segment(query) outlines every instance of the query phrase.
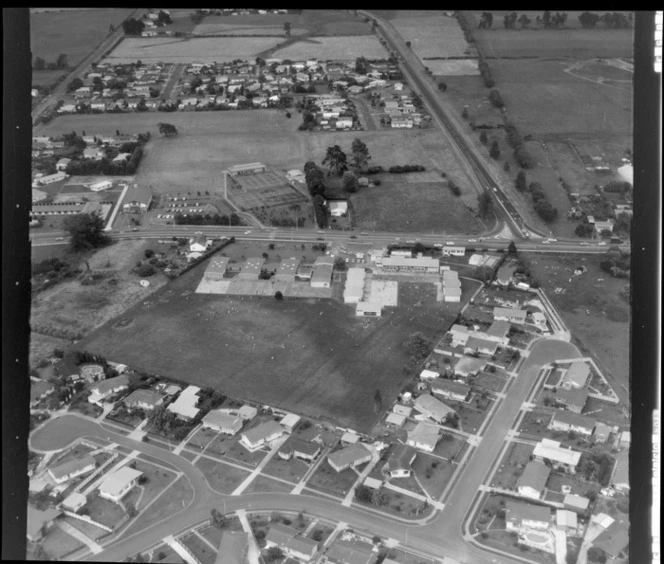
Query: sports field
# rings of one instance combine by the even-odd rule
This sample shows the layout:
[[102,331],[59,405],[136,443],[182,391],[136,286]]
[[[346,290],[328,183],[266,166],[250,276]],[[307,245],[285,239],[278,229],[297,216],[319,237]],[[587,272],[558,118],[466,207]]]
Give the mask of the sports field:
[[231,61],[237,59],[247,60],[255,58],[259,53],[272,48],[283,41],[283,37],[213,37],[189,38],[159,37],[157,38],[126,38],[104,59],[111,63],[130,63],[140,60],[146,63],[166,62],[181,63],[201,62],[203,63]]
[[169,296],[158,293],[124,313],[120,318],[132,320],[123,328],[114,328],[117,318],[77,344],[79,348],[101,353],[110,360],[119,359],[131,366],[198,385],[215,387],[234,397],[270,404],[316,417],[321,417],[367,432],[380,416],[371,407],[376,389],[380,389],[385,406],[396,397],[404,381],[402,368],[408,358],[402,343],[417,330],[434,339],[451,323],[460,308],[460,304],[439,304],[430,300],[429,285],[401,284],[399,299],[400,308],[390,309],[383,318],[368,320],[355,317],[354,308],[331,300],[285,300],[280,302],[270,298],[243,298],[189,293],[195,290],[206,266],[205,262],[168,285]]

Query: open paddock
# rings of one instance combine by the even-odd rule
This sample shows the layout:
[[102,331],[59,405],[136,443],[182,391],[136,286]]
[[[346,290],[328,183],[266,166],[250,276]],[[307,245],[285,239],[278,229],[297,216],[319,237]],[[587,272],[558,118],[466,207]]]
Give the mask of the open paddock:
[[[193,35],[208,36],[240,36],[244,35],[253,36],[273,36],[284,37],[284,29],[283,24],[279,25],[262,25],[250,24],[238,25],[234,23],[223,23],[212,21],[215,16],[205,18],[204,23],[196,25],[192,33]],[[292,28],[290,32],[291,36],[298,36],[307,33],[307,29],[298,27]],[[235,18],[230,21],[228,17],[218,16],[224,22],[234,22]]]
[[291,44],[285,47],[277,49],[273,52],[272,56],[285,59],[300,60],[314,57],[324,61],[329,60],[336,60],[353,61],[358,57],[364,56],[368,59],[388,59],[388,53],[375,35],[360,35],[352,36],[309,37]]
[[423,59],[423,64],[428,67],[436,78],[445,78],[451,76],[474,76],[480,74],[477,59],[471,59],[445,60],[427,59]]
[[284,483],[281,481],[275,480],[263,475],[259,475],[254,479],[244,491],[245,494],[258,493],[290,493],[294,485]]
[[429,66],[426,57],[461,57],[471,55],[474,49],[468,45],[456,18],[445,16],[439,11],[411,11],[405,15],[399,15],[390,22],[405,41],[410,41],[413,49],[424,65]]
[[284,39],[279,37],[239,37],[189,38],[159,37],[157,38],[125,38],[104,60],[112,64],[131,63],[140,60],[145,63],[169,62],[186,64],[194,62],[210,63],[215,62],[229,62],[237,59],[246,60],[254,59],[259,53],[274,48]]

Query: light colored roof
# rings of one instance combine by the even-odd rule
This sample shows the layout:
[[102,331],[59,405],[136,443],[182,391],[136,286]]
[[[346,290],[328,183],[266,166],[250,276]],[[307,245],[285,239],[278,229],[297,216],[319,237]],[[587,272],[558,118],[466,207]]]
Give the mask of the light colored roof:
[[289,550],[296,551],[300,553],[309,554],[315,553],[318,548],[318,542],[308,538],[301,536],[295,536],[289,540],[286,544],[286,548]]
[[392,411],[396,414],[402,415],[406,417],[410,416],[412,412],[412,407],[399,404],[395,404],[393,407]]
[[141,403],[145,403],[154,406],[158,404],[162,400],[162,396],[157,392],[151,390],[141,389],[137,389],[132,392],[128,397],[123,400],[125,404]]
[[570,494],[566,494],[563,501],[564,505],[577,508],[581,510],[585,510],[588,508],[590,501],[588,498],[574,494],[568,493]]
[[301,417],[295,414],[289,413],[281,419],[280,424],[284,426],[285,427],[293,427],[300,421]]
[[382,481],[378,479],[370,477],[366,477],[364,481],[363,480],[363,485],[364,485],[373,489],[377,489],[381,487],[382,485]]
[[91,391],[102,395],[108,392],[128,386],[129,380],[128,375],[124,374],[111,378],[99,381],[91,387]]
[[412,431],[409,432],[408,437],[409,440],[417,443],[428,444],[434,447],[438,440],[439,434],[439,428],[431,423],[423,422],[419,422]]
[[373,555],[373,546],[367,543],[360,543],[356,542],[352,543],[339,540],[332,544],[325,555],[335,563],[344,564],[367,564]]
[[70,474],[78,471],[89,466],[95,466],[96,463],[94,458],[91,455],[87,454],[86,455],[80,456],[49,468],[50,473],[56,478],[61,478]]
[[271,524],[266,536],[265,540],[276,544],[279,546],[284,546],[287,542],[298,534],[297,530],[280,523]]
[[215,273],[223,273],[226,271],[230,258],[216,255],[211,259],[205,273],[217,272]]
[[612,483],[618,486],[623,485],[629,485],[629,462],[628,453],[625,451],[621,451],[617,456],[615,465],[613,478]]
[[396,413],[389,413],[387,417],[386,418],[386,423],[398,426],[400,426],[404,424],[406,418],[404,415],[400,415]]
[[600,435],[609,437],[608,436],[612,431],[613,433],[613,429],[612,427],[601,422],[597,422],[595,425],[594,431],[593,431],[596,436]]
[[529,461],[523,472],[517,481],[517,487],[529,487],[541,493],[545,486],[551,471],[547,465],[537,461]]
[[409,469],[411,468],[411,464],[418,452],[411,446],[407,445],[398,445],[390,454],[388,461],[390,471]]
[[452,408],[428,394],[424,394],[417,397],[414,402],[415,408],[427,415],[431,414],[435,417],[441,420],[455,412]]
[[543,439],[538,443],[537,443],[533,452],[533,455],[548,459],[557,462],[572,466],[576,466],[579,462],[581,454],[580,452],[570,449],[561,447],[560,442],[553,441],[549,439]]
[[582,409],[585,405],[589,395],[589,391],[586,389],[577,390],[573,389],[569,390],[562,388],[558,388],[554,397],[569,406],[576,406]]
[[48,486],[48,482],[43,479],[31,479],[29,482],[29,491],[37,493],[42,491]]
[[551,517],[551,511],[549,507],[540,506],[532,504],[507,500],[506,503],[506,520],[511,521],[515,521],[520,523],[524,520],[529,520],[543,522],[549,522]]
[[245,164],[231,166],[227,169],[229,173],[242,172],[242,171],[251,170],[259,168],[266,168],[263,164],[258,162],[249,163]]
[[28,505],[27,518],[27,535],[31,537],[35,537],[39,530],[47,523],[53,520],[62,514],[62,510],[50,508],[43,511],[37,509],[30,505]]
[[466,384],[443,378],[438,378],[430,382],[433,393],[436,393],[436,391],[447,392],[454,394],[459,394],[464,396],[467,396],[470,391],[470,387]]
[[563,378],[563,382],[569,382],[574,384],[578,387],[583,387],[586,383],[590,374],[590,366],[584,361],[580,361],[578,362],[573,362],[570,366]]
[[329,461],[338,467],[342,467],[347,466],[367,457],[371,454],[366,447],[365,447],[360,443],[356,443],[343,448],[330,454],[328,458]]
[[525,320],[527,315],[527,311],[513,308],[495,307],[494,310],[494,317],[504,316],[506,317],[519,318]]
[[461,288],[448,287],[444,287],[443,291],[445,296],[461,296],[462,291]]
[[591,433],[596,423],[594,419],[577,414],[567,411],[556,411],[553,416],[552,422],[557,421],[573,426],[586,428]]
[[615,558],[627,547],[629,540],[628,524],[621,520],[615,521],[596,538],[593,545],[602,550],[611,558]]
[[363,313],[371,312],[376,313],[382,313],[382,304],[375,302],[368,302],[362,301],[356,304],[356,312]]
[[289,258],[283,259],[282,260],[279,265],[276,275],[290,275],[294,276],[300,263],[300,259],[293,257]]
[[321,449],[320,444],[310,441],[303,440],[293,436],[290,436],[282,446],[280,450],[286,452],[291,451],[294,453],[299,453],[310,456],[315,456]]
[[317,282],[330,282],[332,274],[333,268],[332,264],[316,264],[313,271],[311,281],[312,283]]
[[241,419],[236,416],[216,410],[208,412],[202,419],[202,422],[214,426],[229,429],[236,429],[238,426],[241,427]]
[[242,434],[250,444],[256,444],[276,434],[283,434],[285,431],[283,427],[278,423],[274,421],[268,421],[248,430]]
[[441,375],[437,372],[426,369],[423,369],[420,374],[420,379],[434,379],[439,377]]
[[184,390],[183,390],[175,401],[168,405],[168,410],[179,415],[191,418],[196,417],[199,411],[195,404],[199,401],[197,395],[201,388],[194,386],[189,386]]
[[78,492],[72,492],[68,497],[63,500],[62,505],[66,507],[77,507],[86,503],[88,498],[83,494]]
[[257,413],[257,408],[254,407],[249,405],[243,405],[238,411],[238,415],[243,418],[246,419],[250,419],[254,417]]
[[560,527],[564,527],[577,528],[577,514],[571,511],[562,509],[558,509],[556,515],[556,525]]
[[391,256],[383,258],[383,266],[412,267],[439,268],[439,260],[431,257],[414,257],[414,258],[398,256]]
[[110,496],[116,496],[121,493],[128,483],[142,475],[142,472],[129,467],[130,466],[123,466],[122,468],[107,476],[101,484],[99,490]]
[[467,334],[469,330],[468,327],[461,325],[457,324],[453,324],[449,331],[449,332],[454,333],[460,333]]

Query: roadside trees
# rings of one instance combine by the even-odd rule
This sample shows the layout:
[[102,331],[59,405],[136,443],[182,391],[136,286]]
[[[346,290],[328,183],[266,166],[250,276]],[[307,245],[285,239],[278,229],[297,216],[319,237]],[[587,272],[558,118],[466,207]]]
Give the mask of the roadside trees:
[[493,212],[493,200],[488,192],[483,192],[477,197],[478,203],[478,215],[481,219],[485,219],[489,217]]
[[357,192],[358,188],[358,180],[357,176],[354,172],[350,171],[345,171],[342,178],[343,186],[345,191],[351,193]]
[[527,181],[525,173],[523,171],[519,171],[516,178],[515,182],[515,186],[518,191],[522,192],[526,191],[527,187]]
[[70,244],[73,250],[78,251],[101,247],[109,243],[111,239],[103,232],[104,224],[102,217],[95,213],[83,213],[73,216],[66,217],[64,223],[64,229],[71,235]]
[[358,170],[360,170],[367,165],[371,158],[369,151],[365,143],[359,138],[355,138],[352,143],[351,150],[352,155],[351,160],[352,166]]
[[493,140],[490,150],[490,157],[496,160],[500,158],[500,149],[497,140]]

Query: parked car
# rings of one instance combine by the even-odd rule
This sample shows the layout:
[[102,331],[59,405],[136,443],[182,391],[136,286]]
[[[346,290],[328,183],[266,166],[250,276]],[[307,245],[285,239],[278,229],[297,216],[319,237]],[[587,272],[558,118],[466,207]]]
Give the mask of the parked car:
[[245,230],[244,234],[247,235],[252,233],[252,231],[250,230],[246,231]]

